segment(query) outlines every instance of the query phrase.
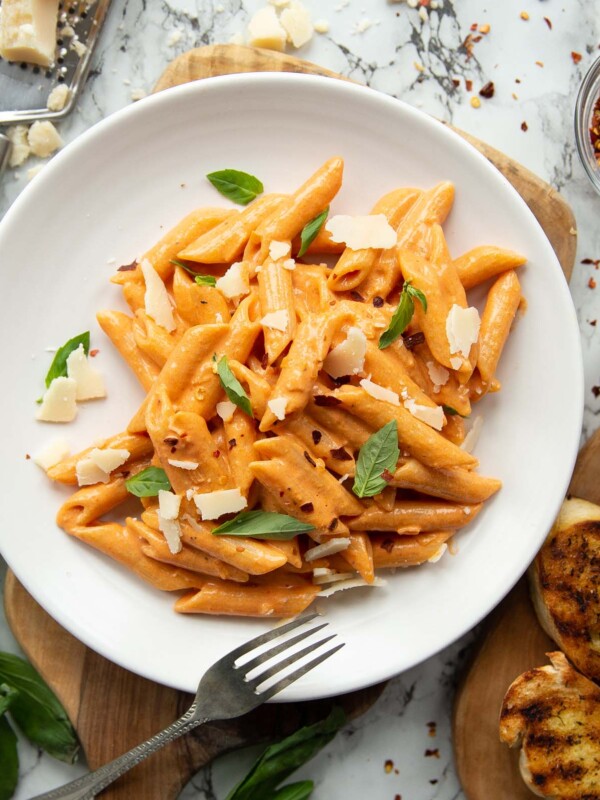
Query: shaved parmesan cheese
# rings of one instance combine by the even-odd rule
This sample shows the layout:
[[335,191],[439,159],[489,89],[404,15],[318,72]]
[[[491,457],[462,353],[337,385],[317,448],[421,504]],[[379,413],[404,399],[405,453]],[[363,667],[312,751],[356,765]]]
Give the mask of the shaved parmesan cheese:
[[431,557],[428,560],[429,563],[435,563],[440,560],[448,548],[447,544],[443,543],[440,547],[438,551]]
[[328,541],[307,550],[304,555],[305,561],[310,562],[345,550],[349,547],[351,539],[345,537],[334,537]]
[[285,260],[282,263],[282,267],[286,269],[287,270],[292,271],[295,269],[296,263],[294,259],[290,258]]
[[286,413],[286,409],[288,401],[287,398],[277,398],[268,401],[267,405],[276,418],[281,421],[285,419]]
[[234,262],[229,268],[223,276],[216,281],[216,288],[226,297],[230,299],[249,294],[249,285],[246,274],[244,274],[242,262]]
[[78,348],[69,354],[66,362],[68,377],[76,380],[76,400],[81,401],[105,397],[106,393],[103,379],[100,373],[91,366],[82,344]]
[[0,56],[9,61],[22,61],[48,68],[55,60],[58,0],[4,0],[0,20]]
[[342,581],[331,586],[320,592],[319,597],[328,597],[340,591],[348,589],[363,587],[381,587],[386,585],[386,581],[380,578],[375,578],[372,583],[367,583],[363,578],[353,578],[349,580]]
[[52,154],[62,146],[63,142],[59,134],[52,122],[36,120],[31,126],[28,131],[28,142],[31,152],[38,157],[45,158]]
[[458,357],[453,357],[449,359],[449,360],[451,367],[455,370],[459,370],[462,365],[463,361],[462,358]]
[[342,573],[337,573],[331,570],[327,570],[325,575],[317,575],[317,568],[313,572],[313,583],[317,585],[336,583],[337,582],[350,579],[356,577],[354,573],[350,572]]
[[70,448],[67,442],[64,438],[56,438],[47,443],[33,458],[34,463],[46,471],[67,457],[70,452]]
[[247,501],[238,488],[221,490],[203,494],[195,494],[193,499],[200,513],[203,520],[211,520],[216,519],[226,514],[236,513],[244,509],[247,505]]
[[441,386],[445,385],[449,379],[450,375],[449,371],[440,365],[432,361],[428,361],[426,365],[430,379],[434,385],[434,391],[437,392]]
[[190,502],[193,498],[194,493],[194,489],[192,488],[186,490],[186,499]]
[[291,0],[288,7],[283,10],[280,17],[280,21],[287,34],[288,41],[292,43],[295,48],[299,48],[308,42],[312,38],[313,32],[313,27],[309,11],[302,3],[297,0]]
[[70,96],[70,89],[66,84],[62,83],[55,86],[48,96],[47,104],[47,108],[52,111],[58,111],[63,110]]
[[313,569],[313,577],[323,577],[335,574],[335,570],[327,568],[322,567],[318,567]]
[[443,427],[445,420],[444,412],[441,406],[437,406],[434,408],[428,406],[417,404],[414,399],[410,398],[404,401],[404,405],[414,417],[439,431]]
[[174,520],[178,517],[182,497],[170,491],[163,490],[159,490],[158,494],[159,506],[159,515],[167,520]]
[[269,254],[272,260],[276,261],[280,259],[284,258],[290,254],[291,246],[289,242],[275,241],[270,241],[269,248]]
[[473,422],[472,426],[466,435],[460,447],[467,452],[471,453],[477,444],[483,423],[483,417],[477,417]]
[[337,346],[330,351],[325,360],[324,366],[325,371],[331,376],[336,378],[348,375],[358,374],[363,370],[367,344],[367,340],[363,331],[357,327],[350,327],[347,333],[347,338]]
[[287,36],[285,30],[280,23],[274,8],[272,6],[268,6],[260,9],[253,15],[248,25],[249,45],[257,47],[263,47],[269,49],[280,51],[284,51]]
[[74,379],[66,377],[58,377],[53,380],[44,394],[36,415],[36,420],[51,422],[70,422],[77,416],[76,396],[77,386]]
[[271,329],[278,330],[283,332],[287,330],[289,323],[289,312],[285,309],[267,313],[260,321],[263,326]]
[[176,328],[170,299],[165,286],[162,280],[152,265],[147,259],[143,259],[140,264],[140,268],[142,272],[145,282],[145,291],[144,300],[146,313],[159,325],[170,332]]
[[480,318],[478,310],[475,307],[463,308],[455,303],[448,314],[446,321],[446,333],[450,348],[450,354],[461,354],[465,359],[469,357],[471,346],[477,342],[479,334],[480,324]]
[[217,413],[221,419],[225,422],[230,422],[236,409],[236,405],[232,402],[227,400],[216,404],[216,409]]
[[89,457],[80,459],[76,464],[76,473],[77,481],[79,486],[85,486],[100,483],[106,483],[110,480],[110,475],[99,467]]
[[89,453],[89,459],[100,469],[108,474],[126,462],[130,456],[130,452],[126,449],[108,448],[103,449],[95,448]]
[[332,241],[345,243],[350,249],[355,250],[374,248],[391,248],[397,243],[397,235],[395,231],[389,224],[384,214],[375,215],[357,216],[339,215],[329,218],[325,225],[325,229],[330,232]]
[[175,520],[164,518],[159,512],[158,517],[159,528],[165,537],[169,549],[172,554],[176,554],[182,550],[181,537],[181,530],[179,522]]
[[198,462],[193,461],[183,460],[168,459],[168,463],[172,466],[180,469],[189,470],[193,470],[197,469],[199,465]]
[[379,400],[390,403],[396,406],[400,406],[400,399],[398,394],[373,382],[369,379],[364,379],[360,381],[360,386],[372,397]]

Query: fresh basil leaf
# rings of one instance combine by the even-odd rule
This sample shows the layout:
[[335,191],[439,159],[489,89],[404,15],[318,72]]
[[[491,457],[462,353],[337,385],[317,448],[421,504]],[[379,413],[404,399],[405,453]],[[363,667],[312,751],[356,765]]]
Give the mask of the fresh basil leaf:
[[195,280],[196,284],[200,286],[204,286],[215,287],[216,283],[216,277],[211,275],[196,275]]
[[399,300],[398,305],[394,313],[387,329],[381,335],[379,341],[379,348],[384,349],[393,343],[404,331],[410,322],[414,313],[414,298],[418,299],[421,303],[426,313],[427,310],[427,302],[425,294],[420,290],[412,286],[410,281],[405,281]]
[[[252,768],[246,777],[229,793],[227,800],[264,800],[273,796],[278,786],[293,772],[308,761],[334,738],[337,732],[345,723],[345,714],[341,708],[335,706],[327,718],[313,725],[303,727],[279,743],[268,747]],[[274,795],[280,800],[280,795]]]
[[57,351],[45,378],[45,384],[47,389],[55,378],[67,376],[67,357],[75,350],[82,344],[86,355],[88,355],[90,346],[90,332],[87,331],[69,340],[61,347]]
[[10,706],[14,698],[18,695],[18,691],[12,687],[4,683],[0,685],[0,717],[5,713]]
[[212,535],[236,535],[257,538],[288,540],[300,533],[305,533],[314,529],[313,525],[302,522],[294,517],[279,513],[260,511],[240,512],[236,517],[223,523],[212,531]]
[[196,272],[186,264],[182,261],[176,258],[174,258],[169,260],[173,265],[178,266],[188,273],[193,277],[196,277],[198,273]]
[[309,780],[287,785],[278,790],[273,794],[269,796],[268,800],[308,800],[314,789],[314,782]]
[[449,416],[453,416],[457,415],[464,419],[468,419],[470,415],[462,415],[454,408],[450,406],[446,405],[442,405],[442,408],[445,414]]
[[17,746],[17,738],[6,717],[0,717],[0,800],[9,800],[13,795],[16,788],[19,776],[19,766]]
[[246,205],[253,200],[264,191],[264,187],[261,181],[254,176],[244,172],[232,169],[226,169],[214,172],[205,175],[207,178],[220,193],[237,204]]
[[[228,360],[226,356],[222,356],[217,362],[217,372],[222,386],[229,400],[237,406],[249,416],[253,417],[252,407],[248,396],[242,386],[232,372],[228,364]],[[212,357],[215,362],[217,357]]]
[[78,745],[75,733],[61,704],[46,684],[30,664],[18,657],[8,653],[0,653],[0,682],[8,684],[17,693],[12,698],[10,706],[11,718],[29,740],[43,749],[55,758],[71,763],[75,760],[78,750]]
[[163,490],[167,491],[171,490],[171,485],[167,475],[164,469],[154,466],[150,466],[139,472],[125,481],[125,485],[128,492],[138,497],[149,497],[158,495],[159,490]]
[[378,494],[388,485],[382,476],[385,470],[392,472],[395,470],[399,456],[397,421],[392,420],[370,436],[360,450],[356,465],[355,478],[352,491],[359,497],[369,497]]
[[301,233],[301,245],[296,257],[302,257],[306,252],[311,243],[313,242],[327,218],[329,211],[329,205],[322,212],[307,223],[304,227]]

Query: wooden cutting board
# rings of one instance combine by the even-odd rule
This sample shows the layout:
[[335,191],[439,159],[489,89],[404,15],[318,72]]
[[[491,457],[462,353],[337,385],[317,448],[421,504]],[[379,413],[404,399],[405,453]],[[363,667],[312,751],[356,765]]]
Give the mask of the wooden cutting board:
[[[76,728],[90,767],[95,768],[140,742],[174,720],[189,704],[190,696],[138,677],[102,658],[62,629],[26,592],[10,572],[5,585],[5,606],[7,619],[23,650],[60,698]],[[206,726],[169,746],[133,770],[101,796],[115,800],[170,800],[175,798],[192,775],[218,755],[237,747],[277,738],[298,727],[327,713],[332,701],[266,706],[241,719]],[[215,45],[196,49],[181,56],[170,65],[157,83],[156,91],[187,82],[217,75],[255,71],[287,71],[341,77],[314,65],[279,53],[232,45]],[[530,172],[498,151],[467,135],[461,133],[501,171],[525,199],[551,241],[567,278],[572,272],[576,248],[575,222],[570,208],[554,190]],[[361,714],[376,700],[382,689],[381,685],[337,698],[351,715]]]

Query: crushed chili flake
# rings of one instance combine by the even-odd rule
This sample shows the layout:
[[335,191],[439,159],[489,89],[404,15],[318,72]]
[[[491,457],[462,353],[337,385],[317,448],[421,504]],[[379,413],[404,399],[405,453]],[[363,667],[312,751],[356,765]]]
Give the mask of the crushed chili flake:
[[575,64],[579,63],[582,59],[582,55],[576,51],[572,51],[571,53],[571,57],[573,61]]
[[589,323],[592,327],[596,327],[597,323],[597,321],[595,318],[594,320],[590,320]]
[[472,89],[473,83],[471,79],[465,79],[465,86],[466,90],[470,92]]
[[330,451],[332,457],[337,460],[344,461],[352,460],[352,456],[342,447],[330,450]]
[[383,306],[384,302],[383,298],[379,296],[375,296],[372,302],[374,307],[379,308]]
[[580,263],[586,265],[594,265],[594,266],[597,270],[600,264],[600,259],[599,259],[583,258]]
[[394,765],[394,763],[391,759],[387,759],[384,764],[384,769],[387,774],[391,773],[393,769]]
[[430,779],[429,782],[432,785],[436,785],[438,783],[438,779]]
[[117,271],[132,271],[136,269],[137,265],[137,261],[135,260],[129,264],[123,265],[119,267],[118,267]]
[[300,506],[300,510],[305,513],[312,513],[314,510],[314,506],[312,502],[306,502]]
[[515,79],[515,83],[521,84],[519,83],[521,83],[521,79],[517,78]]
[[333,518],[329,524],[328,527],[328,531],[332,532],[333,531],[337,528],[339,521],[337,518]]
[[380,547],[388,553],[391,553],[394,547],[394,540],[392,539],[386,539],[381,543]]
[[219,458],[220,454],[220,450],[216,449],[217,450],[213,451],[213,457],[218,458]]
[[172,437],[168,436],[163,439],[164,443],[170,446],[174,446],[178,444],[180,440],[176,437]]
[[547,25],[550,30],[552,30],[552,24],[551,20],[547,17],[543,17],[543,19]]
[[27,460],[30,460],[31,458],[30,454],[27,453],[25,456],[26,461]]
[[473,51],[473,38],[471,34],[468,34],[464,41],[462,43],[460,47],[465,51],[467,60],[471,58]]
[[592,277],[590,277],[587,284],[590,289],[595,289],[597,285],[596,280]]
[[542,68],[544,67],[544,63],[542,61],[536,60],[535,63],[537,66]]
[[336,386],[340,386],[348,384],[351,380],[351,376],[347,375],[349,376],[342,376],[335,378],[333,378],[333,382]]
[[591,390],[595,398],[598,398],[600,395],[600,386],[595,385],[594,387],[593,385]]
[[475,43],[479,43],[482,39],[482,37],[483,36],[479,35],[475,37],[473,37],[472,41]]
[[353,289],[350,293],[351,298],[355,301],[358,302],[364,302],[364,298],[360,295],[360,293],[354,290]]
[[428,736],[432,738],[436,736],[437,728],[437,723],[433,721],[427,723],[428,731]]
[[521,12],[520,13],[520,17],[521,19],[526,21],[530,19],[530,16],[528,12],[527,11],[523,11]]
[[470,27],[470,31],[476,31],[478,27],[478,23],[477,22],[473,22]]
[[312,430],[311,434],[313,442],[316,446],[321,440],[322,436],[322,432],[318,430],[314,429],[316,430]]
[[488,23],[482,24],[484,25],[479,26],[479,32],[485,35],[489,33],[491,29],[491,27]]
[[402,800],[402,799],[401,795],[397,794],[396,793],[394,800]]
[[307,461],[314,467],[317,467],[316,462],[315,462],[307,451],[304,451],[304,456]]
[[325,407],[333,407],[341,404],[341,401],[337,398],[330,395],[316,395],[314,398],[314,402],[316,406]]
[[234,448],[237,444],[237,442],[235,438],[233,438],[228,441],[228,445],[230,450]]
[[452,81],[454,87],[458,88],[460,85],[460,80],[456,78],[453,78]]
[[381,477],[384,481],[389,482],[392,480],[394,476],[389,470],[386,469],[382,472]]
[[522,131],[526,133],[528,129],[528,125],[526,121],[523,121],[520,126]]
[[591,121],[589,131],[590,141],[595,153],[597,161],[600,167],[600,97],[598,97],[593,108]]
[[484,85],[479,91],[479,95],[487,99],[494,97],[495,87],[494,82],[490,81]]
[[268,366],[268,355],[266,352],[262,355],[261,360],[261,369],[266,370]]
[[93,349],[89,351],[89,356],[92,357],[96,357],[100,351],[99,349]]
[[419,0],[420,7],[421,6],[425,7],[429,6],[429,4],[430,0]]
[[439,749],[435,748],[436,749],[426,749],[425,752],[425,757],[434,757],[439,759],[440,758]]
[[403,337],[403,342],[405,347],[410,350],[419,345],[424,343],[425,337],[422,332],[417,332],[417,333]]

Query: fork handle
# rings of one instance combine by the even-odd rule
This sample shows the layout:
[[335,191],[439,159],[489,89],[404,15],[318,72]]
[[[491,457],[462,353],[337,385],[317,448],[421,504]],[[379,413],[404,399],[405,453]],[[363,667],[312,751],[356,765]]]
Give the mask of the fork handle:
[[89,800],[108,786],[125,773],[162,747],[209,720],[196,717],[196,704],[194,703],[186,713],[176,721],[160,732],[141,744],[91,773],[41,795],[36,796],[30,800]]

